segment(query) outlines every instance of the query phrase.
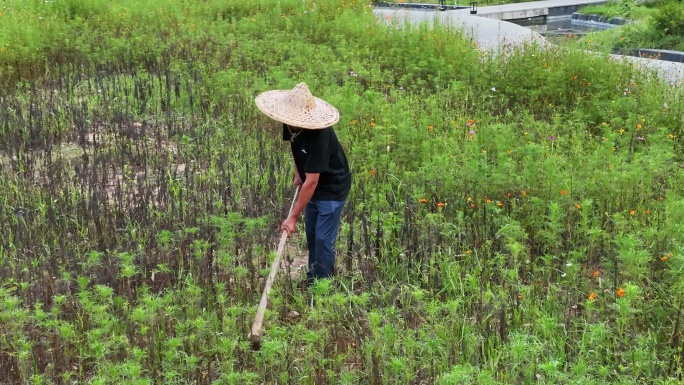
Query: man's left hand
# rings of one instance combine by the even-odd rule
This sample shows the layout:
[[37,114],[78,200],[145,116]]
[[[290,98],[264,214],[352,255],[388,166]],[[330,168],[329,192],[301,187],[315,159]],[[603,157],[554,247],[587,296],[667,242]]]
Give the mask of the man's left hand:
[[296,230],[296,218],[289,217],[284,221],[283,221],[281,226],[281,230],[287,231],[289,238]]

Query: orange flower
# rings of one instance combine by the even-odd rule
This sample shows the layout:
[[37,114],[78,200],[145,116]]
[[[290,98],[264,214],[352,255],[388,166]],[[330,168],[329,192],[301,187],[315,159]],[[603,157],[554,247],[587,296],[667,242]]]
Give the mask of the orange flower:
[[592,292],[588,297],[589,300],[593,300],[597,297],[596,296],[595,292]]
[[431,131],[431,129],[432,131],[434,127],[432,126],[434,125],[428,125],[427,129]]
[[498,202],[497,205],[498,207],[502,207],[503,205],[503,203],[502,202]]
[[641,124],[637,124],[636,129],[641,129],[642,127],[642,125]]
[[668,257],[667,256],[663,256],[660,258],[662,262],[663,262],[667,261]]
[[376,174],[375,170],[371,169],[369,172],[369,173],[371,176],[375,176]]
[[630,210],[629,214],[632,215],[634,215],[636,212],[636,210]]
[[473,203],[471,203],[470,207],[474,209],[475,209],[475,204]]
[[513,196],[513,194],[509,192],[508,194],[507,192],[507,195],[509,198]]
[[600,270],[597,270],[593,272],[592,277],[593,278],[595,278],[599,276],[600,274]]
[[486,201],[487,205],[488,204],[492,203],[491,199],[487,198]]
[[447,203],[440,202],[438,204],[437,202],[437,207],[441,208],[445,206],[446,204]]
[[572,80],[577,80],[578,76],[576,75],[572,77]]
[[521,190],[521,194],[523,197],[527,197],[525,196],[527,195],[525,190]]
[[577,209],[581,209],[581,205],[578,203],[576,203],[575,206]]
[[625,290],[623,288],[619,288],[617,291],[617,296],[621,298],[622,297],[625,295]]
[[567,195],[567,191],[566,190],[562,190],[561,189],[560,194],[564,196]]
[[516,297],[518,297],[518,299],[522,299],[524,297],[520,294]]
[[663,201],[664,200],[664,196],[663,198],[662,196],[658,198],[659,201]]
[[645,210],[644,213],[645,215],[649,215],[650,213],[650,211],[649,210]]
[[421,203],[427,203],[427,199],[425,198],[420,198],[419,201]]

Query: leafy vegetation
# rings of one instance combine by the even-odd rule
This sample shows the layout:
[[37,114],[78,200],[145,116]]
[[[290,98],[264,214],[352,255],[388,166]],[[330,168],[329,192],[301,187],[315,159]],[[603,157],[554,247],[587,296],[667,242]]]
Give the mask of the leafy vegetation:
[[632,0],[610,1],[606,4],[583,7],[579,12],[587,14],[594,14],[610,18],[619,17],[631,19],[632,23],[607,30],[593,33],[586,39],[601,42],[603,46],[627,49],[643,48],[662,49],[684,51],[684,5],[679,0],[667,0],[644,2],[639,4]]
[[[3,383],[251,384],[266,383],[339,384],[678,383],[683,376],[684,207],[683,160],[684,108],[681,88],[666,86],[640,68],[579,50],[526,48],[505,57],[491,57],[448,26],[398,28],[394,19],[376,21],[368,2],[357,0],[262,0],[254,4],[240,0],[62,1],[54,2],[4,2],[0,11],[0,277],[0,371]],[[276,124],[258,112],[252,99],[263,89],[288,88],[301,81],[340,109],[342,118],[336,129],[356,174],[339,239],[338,277],[301,292],[288,274],[281,274],[273,290],[262,349],[253,352],[246,338],[270,264],[280,222],[293,194],[291,157]],[[295,249],[304,247],[301,238],[294,238]]]

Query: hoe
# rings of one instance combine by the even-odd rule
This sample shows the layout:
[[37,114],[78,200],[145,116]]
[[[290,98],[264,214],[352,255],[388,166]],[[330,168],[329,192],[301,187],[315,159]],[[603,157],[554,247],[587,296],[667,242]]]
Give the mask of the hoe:
[[[287,231],[283,230],[277,250],[275,259],[272,264],[270,272],[267,279],[251,330],[249,338],[252,344],[252,350],[259,350],[261,346],[262,324],[268,302],[269,294],[276,277],[282,257],[283,252],[288,236]],[[293,200],[291,204],[289,213],[291,214],[299,192],[299,185],[295,192]]]

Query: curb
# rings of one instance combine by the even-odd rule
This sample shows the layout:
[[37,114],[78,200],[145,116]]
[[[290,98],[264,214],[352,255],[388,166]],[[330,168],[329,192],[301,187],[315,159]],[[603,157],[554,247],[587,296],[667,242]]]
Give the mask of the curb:
[[440,10],[451,10],[466,9],[470,6],[461,6],[449,5],[441,6],[437,4],[410,3],[402,3],[382,1],[375,2],[371,2],[374,7],[395,8],[425,9]]
[[684,63],[684,52],[680,51],[653,49],[638,48],[636,49],[623,49],[617,48],[612,50],[614,54],[617,54],[631,56],[671,62]]
[[626,24],[630,22],[630,19],[620,18],[607,18],[599,15],[589,14],[585,14],[574,12],[571,17],[571,23],[576,24],[591,25],[595,25],[607,27],[613,27]]

